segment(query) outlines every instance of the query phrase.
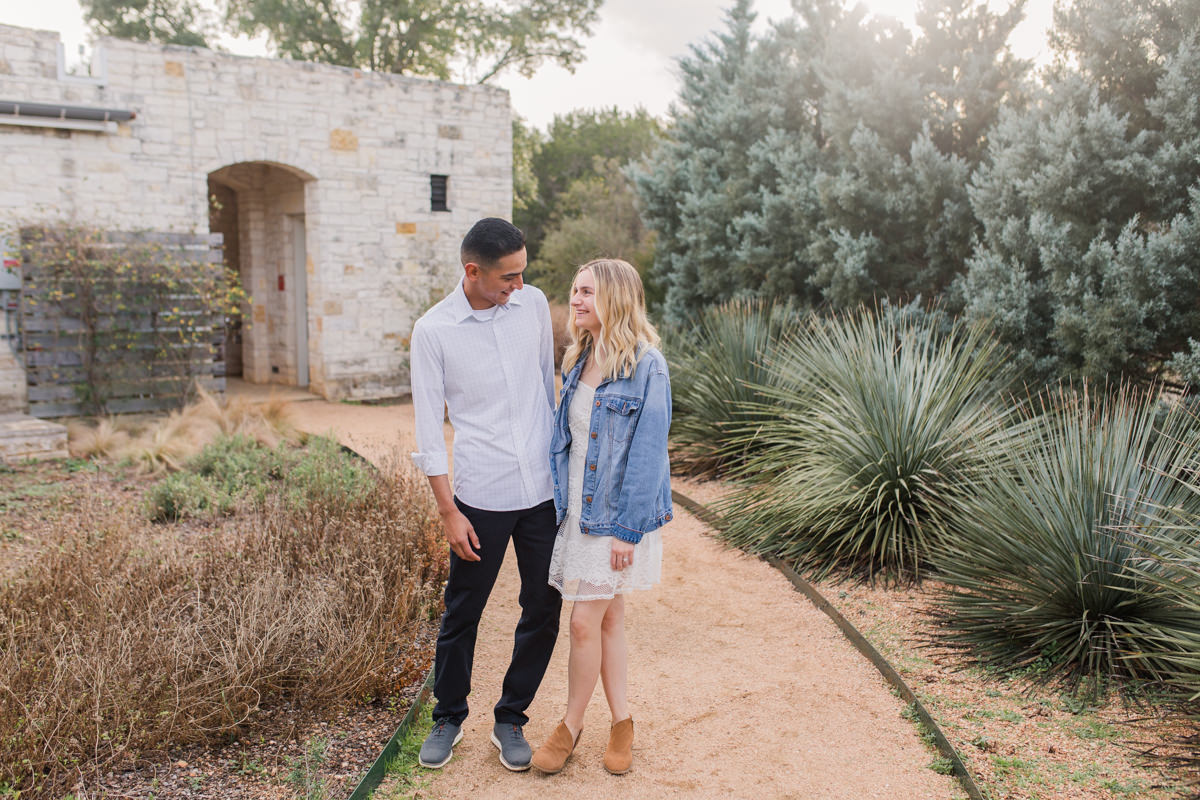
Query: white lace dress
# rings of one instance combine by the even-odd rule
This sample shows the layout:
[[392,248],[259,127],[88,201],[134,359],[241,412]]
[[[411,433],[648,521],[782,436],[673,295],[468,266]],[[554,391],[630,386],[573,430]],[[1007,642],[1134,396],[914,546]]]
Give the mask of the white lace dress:
[[612,537],[586,534],[579,529],[583,498],[583,477],[593,401],[594,389],[579,380],[568,410],[568,421],[572,438],[569,453],[568,482],[568,512],[558,531],[550,565],[549,583],[560,591],[564,599],[572,601],[606,599],[638,589],[649,589],[661,581],[662,545],[661,536],[658,530],[646,533],[635,547],[632,565],[621,571],[614,571],[610,565]]

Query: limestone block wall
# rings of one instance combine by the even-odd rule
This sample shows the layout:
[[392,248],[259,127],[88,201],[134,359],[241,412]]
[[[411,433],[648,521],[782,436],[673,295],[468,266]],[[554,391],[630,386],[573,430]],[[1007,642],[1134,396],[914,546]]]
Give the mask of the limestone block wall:
[[10,350],[6,342],[0,340],[0,414],[23,412],[27,406],[27,393],[24,372],[17,359]]
[[[92,78],[61,75],[58,34],[0,25],[0,99],[131,110],[137,117],[103,132],[0,124],[0,165],[8,178],[0,184],[0,226],[65,220],[114,229],[207,232],[209,178],[225,175],[237,197],[238,257],[245,287],[251,296],[242,345],[244,377],[255,382],[297,383],[304,355],[312,388],[330,398],[391,396],[407,392],[407,342],[413,319],[452,286],[459,273],[457,248],[464,232],[479,216],[511,216],[511,115],[507,92],[493,87],[468,86],[291,61],[233,56],[200,49],[102,39],[95,49]],[[430,209],[430,176],[448,175],[448,212]],[[297,294],[295,226],[302,226],[304,293]],[[261,175],[226,170],[234,165],[253,165]]]

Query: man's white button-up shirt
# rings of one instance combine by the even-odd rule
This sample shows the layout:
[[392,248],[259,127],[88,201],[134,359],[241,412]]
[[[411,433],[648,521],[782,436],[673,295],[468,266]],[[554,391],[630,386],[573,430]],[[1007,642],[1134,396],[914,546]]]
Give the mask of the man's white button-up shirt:
[[505,511],[530,508],[554,497],[548,457],[555,398],[552,330],[547,300],[540,290],[528,285],[510,294],[508,303],[481,310],[472,309],[460,281],[455,290],[423,315],[414,326],[410,347],[410,369],[418,451],[412,454],[414,462],[428,477],[449,473],[443,433],[443,409],[447,409],[453,430],[454,493],[464,504],[484,510]]

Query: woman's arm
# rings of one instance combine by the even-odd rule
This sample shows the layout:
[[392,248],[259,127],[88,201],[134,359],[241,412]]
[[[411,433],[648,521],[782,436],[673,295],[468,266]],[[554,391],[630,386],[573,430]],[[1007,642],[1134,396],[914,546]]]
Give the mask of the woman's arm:
[[642,534],[657,527],[661,522],[658,518],[659,492],[664,483],[669,481],[669,464],[667,439],[671,418],[671,392],[665,361],[659,356],[646,365],[649,370],[641,409],[630,440],[625,472],[621,478],[617,506],[618,525],[614,531],[615,537],[634,544],[640,541]]

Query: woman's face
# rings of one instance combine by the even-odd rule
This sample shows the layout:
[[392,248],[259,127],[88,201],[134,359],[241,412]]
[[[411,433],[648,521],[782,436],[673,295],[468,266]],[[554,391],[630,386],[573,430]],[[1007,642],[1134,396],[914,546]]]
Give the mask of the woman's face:
[[585,268],[576,275],[571,291],[570,300],[570,306],[574,315],[574,322],[577,328],[588,331],[594,337],[598,337],[601,329],[601,323],[595,307],[595,281],[591,271]]

